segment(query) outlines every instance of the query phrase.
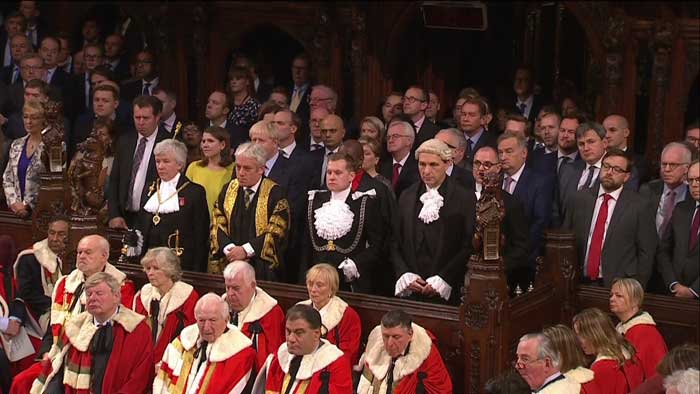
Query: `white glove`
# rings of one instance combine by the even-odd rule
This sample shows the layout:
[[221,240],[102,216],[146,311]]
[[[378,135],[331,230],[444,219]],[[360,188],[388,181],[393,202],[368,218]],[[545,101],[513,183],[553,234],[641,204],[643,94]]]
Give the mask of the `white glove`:
[[444,300],[449,300],[450,295],[453,288],[439,276],[435,275],[427,279],[426,281],[431,287],[437,291],[441,298],[446,299]]
[[410,272],[406,272],[398,279],[395,285],[395,296],[401,297],[405,297],[410,295],[413,292],[407,288],[412,283],[417,279],[421,279],[422,278],[418,275]]
[[345,277],[346,282],[351,282],[356,279],[360,277],[360,274],[353,260],[347,258],[342,261],[338,268],[342,270]]

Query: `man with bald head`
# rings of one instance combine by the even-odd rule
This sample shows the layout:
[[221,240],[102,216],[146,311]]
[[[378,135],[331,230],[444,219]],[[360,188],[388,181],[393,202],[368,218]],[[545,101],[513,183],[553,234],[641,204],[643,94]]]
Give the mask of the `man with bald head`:
[[322,149],[325,146],[321,134],[321,122],[329,113],[327,109],[323,108],[316,108],[311,111],[308,121],[307,127],[302,126],[300,130],[295,134],[295,138],[300,147],[307,151],[314,151]]
[[[109,242],[103,236],[94,234],[83,237],[78,243],[76,258],[76,269],[56,282],[52,295],[50,315],[50,324],[45,335],[38,355],[46,359],[49,349],[63,334],[65,325],[74,317],[86,310],[87,298],[85,291],[85,281],[95,273],[104,272],[112,276],[120,284],[121,304],[126,305],[132,305],[133,298],[136,291],[133,282],[126,277],[126,275],[108,262],[110,249]],[[38,363],[15,377],[13,385],[13,392],[21,393],[29,392],[32,383],[41,370],[41,365]]]
[[631,176],[626,186],[638,191],[640,185],[648,181],[649,177],[649,164],[645,157],[635,152],[628,148],[628,140],[630,133],[629,125],[627,119],[621,115],[617,114],[611,114],[604,119],[602,124],[606,132],[606,138],[608,149],[619,149],[628,152],[633,160],[633,164]]
[[238,327],[229,323],[229,304],[221,297],[213,293],[208,293],[199,299],[195,307],[196,324],[184,328],[179,336],[166,348],[153,385],[153,394],[188,393],[210,394],[221,393],[230,393],[237,394],[249,392],[252,383],[256,354],[250,339],[244,335]]
[[313,173],[310,184],[310,189],[325,189],[326,185],[325,178],[328,160],[328,157],[334,153],[338,152],[346,132],[342,118],[334,114],[330,114],[321,119],[320,126],[321,137],[325,148],[312,151],[310,161]]

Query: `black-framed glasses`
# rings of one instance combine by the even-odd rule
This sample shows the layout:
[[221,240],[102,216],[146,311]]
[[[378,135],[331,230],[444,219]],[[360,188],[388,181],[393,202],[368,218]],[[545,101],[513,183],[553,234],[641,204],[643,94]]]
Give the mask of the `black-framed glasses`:
[[695,183],[699,183],[700,185],[700,177],[696,177],[692,178],[687,178],[687,183],[691,185]]
[[490,170],[491,168],[499,163],[488,162],[488,161],[483,162],[478,160],[474,160],[473,165],[475,168],[479,168],[482,167],[486,170]]
[[603,163],[601,167],[602,167],[602,170],[607,171],[611,171],[616,174],[623,174],[629,172],[629,170],[623,169],[621,167],[617,166],[613,166],[606,163]]
[[687,165],[689,163],[679,163],[665,162],[661,162],[660,165],[661,168],[664,169],[667,167],[672,171],[680,167],[681,166]]
[[404,96],[402,99],[402,101],[407,102],[410,104],[414,104],[416,102],[425,102],[425,100],[422,100],[418,98],[411,96]]
[[538,361],[540,361],[544,359],[537,358],[532,360],[526,359],[522,359],[518,358],[512,362],[512,366],[516,369],[522,369]]

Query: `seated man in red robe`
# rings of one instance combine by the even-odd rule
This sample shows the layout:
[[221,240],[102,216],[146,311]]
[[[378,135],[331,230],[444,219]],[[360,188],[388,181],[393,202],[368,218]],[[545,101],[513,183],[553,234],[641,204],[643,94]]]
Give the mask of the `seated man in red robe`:
[[381,324],[373,329],[368,338],[367,346],[363,357],[364,363],[357,394],[383,394],[387,393],[404,394],[421,392],[425,393],[444,394],[452,393],[452,382],[437,348],[432,339],[432,335],[419,325],[412,323],[411,317],[402,310],[394,310],[385,314],[381,320]]
[[284,341],[284,313],[277,301],[256,285],[255,269],[250,264],[244,261],[234,261],[226,266],[223,272],[226,288],[226,294],[222,297],[227,301],[230,308],[230,324],[238,327],[244,335],[251,339],[253,348],[257,352],[255,367],[255,372],[264,364],[267,357],[278,349]]
[[259,374],[255,385],[254,392],[264,386],[266,394],[301,394],[312,393],[349,394],[353,393],[352,386],[351,368],[347,359],[340,349],[321,338],[321,317],[318,311],[309,305],[297,304],[288,310],[286,317],[286,343],[282,344],[274,355],[269,357],[266,363],[266,371]]
[[[109,242],[103,237],[99,235],[89,235],[84,237],[79,241],[77,249],[76,268],[69,275],[61,277],[57,282],[52,293],[52,298],[49,327],[44,337],[42,345],[38,353],[39,357],[46,359],[46,354],[52,345],[63,333],[63,327],[71,318],[85,311],[86,299],[84,290],[85,282],[92,275],[101,272],[107,273],[114,277],[120,285],[121,301],[122,305],[131,305],[135,291],[135,287],[125,274],[112,265],[108,263],[109,251]],[[39,364],[34,365],[16,376],[13,380],[11,394],[26,394],[41,370]]]
[[143,317],[120,304],[121,284],[108,273],[98,272],[86,279],[84,287],[87,300],[87,311],[76,315],[66,322],[60,339],[54,343],[48,355],[48,359],[40,362],[42,366],[42,371],[31,387],[31,394],[50,393],[145,393],[150,385],[153,375],[153,350],[150,330]]
[[208,293],[200,298],[195,307],[196,324],[186,327],[181,333],[166,349],[153,385],[153,394],[237,394],[249,392],[252,382],[251,377],[256,354],[252,347],[252,342],[236,327],[227,323],[229,318],[228,304],[219,296],[213,293]]

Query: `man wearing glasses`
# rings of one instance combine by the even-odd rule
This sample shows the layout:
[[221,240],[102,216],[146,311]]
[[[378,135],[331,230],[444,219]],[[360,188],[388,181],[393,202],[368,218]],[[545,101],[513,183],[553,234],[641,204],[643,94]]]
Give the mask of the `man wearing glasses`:
[[411,151],[412,152],[425,141],[434,138],[439,129],[435,124],[426,117],[425,112],[428,106],[428,94],[426,90],[418,86],[411,86],[406,91],[403,98],[403,113],[410,117],[416,131],[416,136]]
[[402,121],[395,121],[389,125],[387,133],[387,149],[391,156],[391,160],[387,159],[382,161],[380,168],[380,174],[390,180],[392,188],[397,199],[398,199],[404,190],[419,180],[418,169],[417,163],[411,152],[416,137],[414,130],[409,123]]
[[563,375],[560,370],[561,356],[552,343],[546,336],[540,333],[527,334],[520,338],[516,353],[516,360],[513,364],[516,370],[527,383],[533,392],[541,394],[557,393],[559,394],[564,393],[569,394],[581,392],[581,384]]
[[674,209],[672,218],[659,246],[657,257],[659,268],[666,286],[670,292],[677,297],[684,298],[699,298],[700,290],[700,276],[698,261],[700,247],[698,245],[700,222],[700,164],[697,159],[688,167],[687,180],[692,200],[687,200],[680,203]]
[[618,149],[610,149],[602,160],[598,187],[580,190],[567,201],[566,213],[563,228],[570,230],[575,234],[577,252],[582,266],[581,281],[610,288],[613,278],[628,277],[637,279],[645,288],[651,275],[658,239],[655,229],[653,207],[635,192],[627,188],[624,184],[629,179],[631,170],[631,161],[627,153]]
[[125,100],[131,102],[136,97],[142,95],[153,95],[154,91],[159,85],[159,79],[156,59],[154,54],[150,51],[144,50],[137,54],[135,62],[135,76],[137,80],[124,84],[121,90],[121,94]]

